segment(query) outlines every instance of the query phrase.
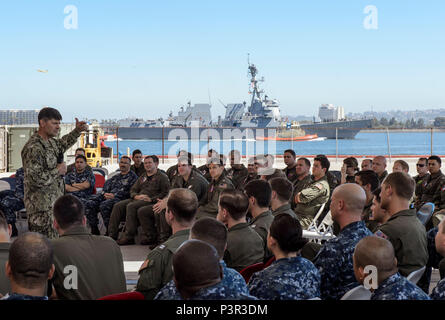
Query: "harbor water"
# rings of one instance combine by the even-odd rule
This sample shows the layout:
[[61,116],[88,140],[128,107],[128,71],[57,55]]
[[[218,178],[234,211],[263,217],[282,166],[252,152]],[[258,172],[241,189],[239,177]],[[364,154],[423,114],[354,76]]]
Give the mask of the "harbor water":
[[[319,139],[308,141],[281,141],[229,140],[200,141],[186,140],[179,141],[159,140],[122,140],[118,142],[119,148],[119,154],[127,154],[128,149],[130,153],[136,149],[140,149],[145,156],[150,154],[175,156],[180,149],[185,149],[196,155],[205,155],[208,149],[214,149],[220,153],[227,154],[233,149],[239,149],[243,155],[251,155],[264,153],[281,154],[287,149],[293,149],[297,155],[309,155],[324,154],[333,156],[338,155],[372,156],[377,155],[428,155],[432,154],[445,155],[445,132],[433,132],[425,131],[423,132],[371,132],[359,132],[354,140]],[[113,148],[116,155],[117,141],[105,141],[106,146]]]

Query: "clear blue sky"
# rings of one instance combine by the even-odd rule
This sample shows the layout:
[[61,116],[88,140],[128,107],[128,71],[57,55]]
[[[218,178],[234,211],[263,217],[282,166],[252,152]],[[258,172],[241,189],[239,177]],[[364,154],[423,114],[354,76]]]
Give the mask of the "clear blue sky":
[[[43,1],[8,0],[0,2],[0,38],[1,42],[0,108],[39,108],[44,105],[57,106],[66,120],[73,117],[120,118],[127,116],[137,116],[145,118],[166,117],[170,110],[176,111],[190,99],[194,103],[207,103],[209,90],[213,104],[212,117],[225,113],[217,98],[226,103],[248,101],[247,52],[266,80],[264,86],[269,96],[280,101],[282,114],[299,115],[314,115],[322,102],[343,106],[347,112],[361,112],[373,108],[377,111],[398,108],[408,110],[445,107],[445,1],[354,0],[272,1],[231,0],[221,1],[196,0],[142,1],[47,0]],[[364,7],[374,4],[378,10],[378,30],[367,30],[363,27]],[[64,7],[71,4],[78,8],[78,30],[64,29]],[[48,69],[48,73],[38,73],[36,69]]]

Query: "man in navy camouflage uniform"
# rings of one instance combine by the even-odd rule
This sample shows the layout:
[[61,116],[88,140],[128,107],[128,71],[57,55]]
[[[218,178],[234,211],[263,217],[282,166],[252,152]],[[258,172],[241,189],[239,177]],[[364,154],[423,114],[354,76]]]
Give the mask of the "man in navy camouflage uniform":
[[12,225],[13,229],[12,237],[13,236],[17,235],[17,230],[15,225],[16,219],[16,212],[21,210],[24,208],[24,204],[23,200],[24,196],[24,172],[23,168],[19,168],[15,174],[15,179],[16,183],[14,191],[8,190],[3,197],[0,202],[0,208],[4,213],[8,223]]
[[92,171],[86,170],[86,164],[87,164],[85,156],[80,155],[76,157],[75,164],[75,170],[71,172],[66,174],[64,178],[65,184],[65,188],[66,192],[71,194],[75,196],[85,205],[88,199],[92,194],[94,189],[95,181],[95,177]]
[[366,202],[366,195],[363,189],[356,184],[344,184],[337,187],[334,191],[331,200],[330,208],[333,220],[339,224],[341,230],[337,237],[329,240],[325,243],[313,261],[315,266],[319,269],[321,276],[321,299],[339,299],[348,291],[358,285],[354,275],[352,258],[354,249],[357,243],[363,238],[372,234],[366,227],[364,222],[361,219],[362,212]]
[[108,179],[105,183],[101,193],[91,196],[85,205],[86,207],[86,215],[93,234],[99,235],[98,224],[98,219],[97,212],[100,211],[105,226],[108,227],[108,225],[114,204],[118,202],[130,198],[130,189],[138,178],[137,174],[133,171],[130,170],[131,160],[128,156],[122,156],[119,164],[120,174],[115,175],[110,179]]
[[[181,297],[188,300],[224,300],[229,299],[233,300],[244,299],[256,299],[232,286],[226,286],[222,284],[223,272],[220,263],[220,257],[216,249],[211,245],[204,241],[193,239],[185,242],[180,246],[173,256],[173,263],[174,281]],[[195,271],[200,269],[200,273]]]
[[[220,260],[220,264],[222,268],[223,276],[221,283],[222,286],[229,287],[233,291],[242,293],[248,295],[249,293],[247,286],[244,279],[236,270],[227,267],[224,261],[222,260],[227,241],[227,229],[222,223],[215,219],[209,218],[202,218],[194,223],[190,233],[190,239],[197,239],[208,243],[215,247],[218,253]],[[155,300],[181,300],[182,298],[177,289],[173,280],[166,284],[167,285],[162,288],[155,298]]]
[[[363,284],[366,277],[371,277],[373,272],[376,272],[374,280],[371,279],[371,283],[367,283],[372,293],[371,300],[430,300],[430,298],[418,287],[402,276],[398,272],[394,249],[392,245],[388,240],[375,236],[369,236],[361,240],[356,247],[353,258],[354,264],[354,271],[358,282]],[[364,269],[368,266],[373,266],[376,270],[368,274]]]

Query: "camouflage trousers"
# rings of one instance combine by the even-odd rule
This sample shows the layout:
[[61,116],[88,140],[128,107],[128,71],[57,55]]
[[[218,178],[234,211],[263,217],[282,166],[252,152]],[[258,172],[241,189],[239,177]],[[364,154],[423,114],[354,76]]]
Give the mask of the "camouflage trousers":
[[0,208],[3,212],[4,213],[7,220],[8,224],[14,224],[16,221],[16,212],[21,210],[25,207],[24,206],[23,200],[20,199],[15,196],[13,192],[10,193],[12,194],[4,194],[4,196],[0,201]]
[[84,205],[85,205],[85,210],[87,219],[90,226],[97,226],[99,221],[97,213],[100,211],[105,227],[108,228],[113,207],[115,204],[122,200],[117,198],[111,199],[107,199],[102,195],[95,195],[87,200]]
[[54,228],[53,223],[54,219],[52,210],[45,211],[41,211],[33,212],[27,209],[28,223],[28,227],[30,232],[36,232],[46,236],[49,239],[58,239],[58,233]]

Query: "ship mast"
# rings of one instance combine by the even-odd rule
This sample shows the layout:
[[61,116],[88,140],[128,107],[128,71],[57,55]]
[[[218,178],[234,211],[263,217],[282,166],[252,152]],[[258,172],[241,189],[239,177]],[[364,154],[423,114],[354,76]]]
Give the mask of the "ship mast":
[[[248,72],[251,76],[251,88],[249,88],[249,93],[252,94],[251,106],[249,108],[249,112],[252,112],[253,107],[256,97],[260,102],[261,100],[261,93],[264,93],[264,91],[259,89],[258,86],[258,82],[264,82],[264,76],[262,79],[258,80],[256,78],[257,73],[258,75],[258,70],[254,64],[250,64],[250,54],[248,54],[248,67],[249,71]],[[253,93],[250,89],[253,88]]]

